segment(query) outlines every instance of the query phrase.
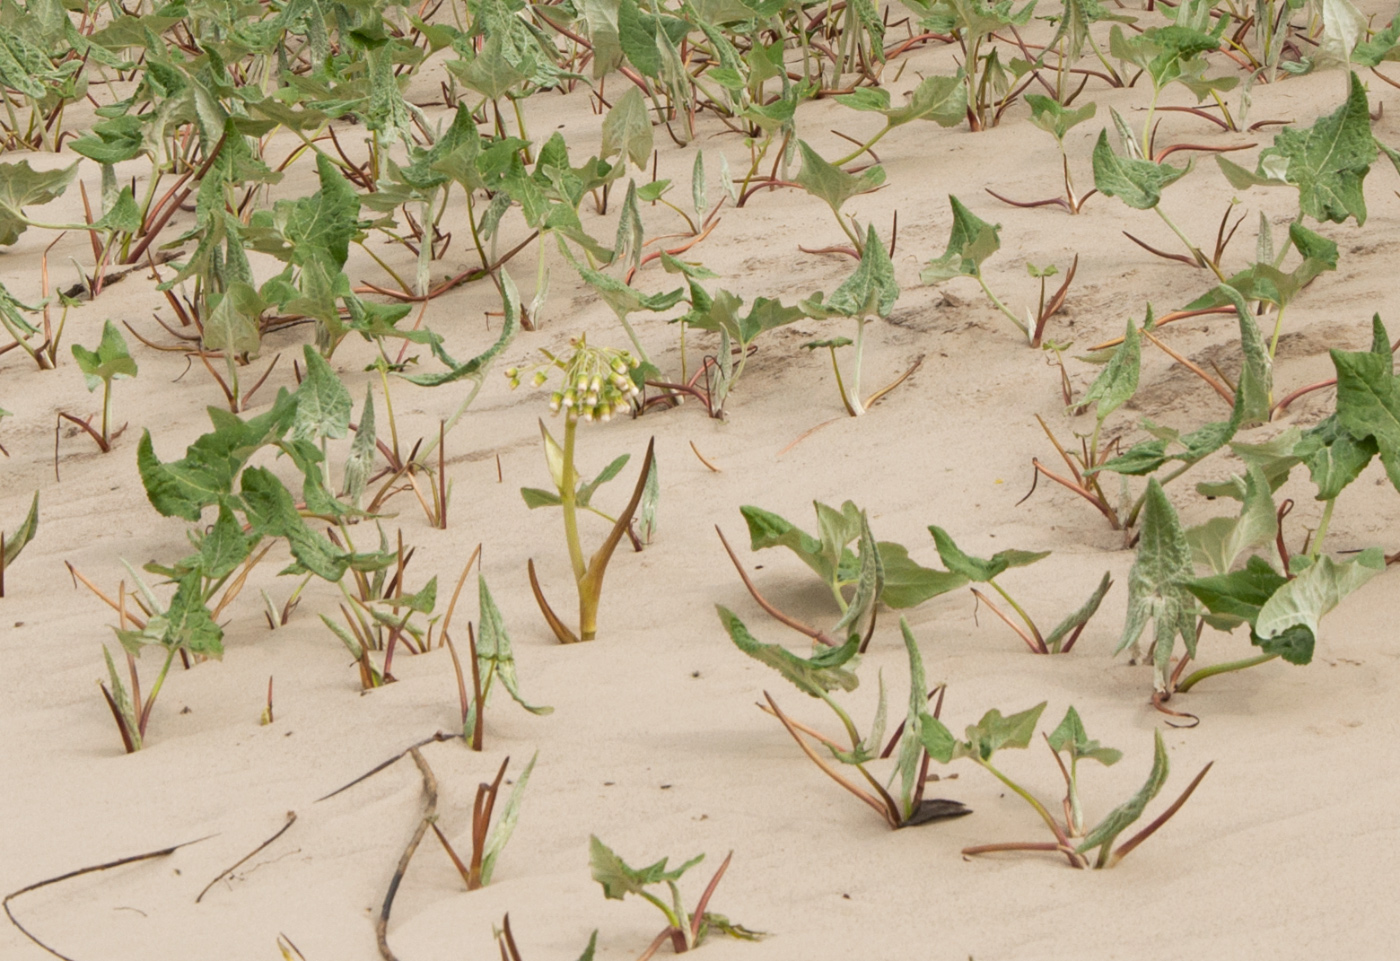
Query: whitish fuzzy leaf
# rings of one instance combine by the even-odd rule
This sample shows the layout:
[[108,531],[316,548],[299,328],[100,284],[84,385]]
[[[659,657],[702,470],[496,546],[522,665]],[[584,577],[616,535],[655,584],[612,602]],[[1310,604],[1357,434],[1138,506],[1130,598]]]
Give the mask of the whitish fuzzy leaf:
[[[1363,551],[1350,561],[1339,563],[1324,555],[1295,578],[1280,586],[1262,606],[1254,626],[1254,632],[1264,647],[1272,639],[1283,637],[1291,630],[1304,629],[1311,635],[1310,641],[1318,636],[1320,619],[1349,594],[1385,569],[1384,555],[1377,547]],[[1284,657],[1294,663],[1305,663],[1310,659],[1312,647],[1309,643],[1307,660],[1298,661],[1284,653]]]
[[1099,584],[1083,605],[1069,615],[1048,634],[1044,638],[1045,645],[1053,653],[1058,652],[1060,644],[1073,632],[1080,629],[1094,616],[1107,592],[1112,586],[1111,573],[1105,572]]
[[901,818],[906,821],[913,813],[913,798],[918,786],[920,761],[923,750],[922,733],[923,729],[922,718],[927,715],[926,677],[921,655],[916,641],[906,619],[901,617],[900,626],[910,665],[910,694],[907,714],[899,745],[896,768],[901,781]]
[[858,544],[858,574],[855,593],[843,616],[833,629],[838,637],[844,632],[861,630],[864,619],[871,614],[883,590],[884,580],[883,566],[875,540],[870,530],[866,513],[860,511],[860,538]]
[[518,291],[508,272],[502,272],[500,276],[502,283],[504,319],[499,337],[489,348],[475,357],[460,363],[445,352],[438,338],[429,343],[434,356],[449,368],[447,372],[415,375],[401,375],[403,379],[420,386],[432,387],[441,386],[464,378],[480,382],[490,364],[513,339],[520,327],[520,301]]
[[1278,533],[1278,523],[1269,482],[1261,467],[1250,466],[1243,480],[1242,510],[1238,517],[1215,518],[1186,532],[1196,563],[1208,567],[1216,574],[1229,573],[1243,552],[1271,543]]
[[1400,380],[1391,371],[1391,360],[1388,350],[1383,354],[1372,352],[1346,352],[1333,349],[1330,353],[1337,372],[1337,422],[1357,443],[1374,442],[1391,481],[1400,490]]
[[1164,692],[1176,635],[1180,635],[1193,657],[1196,643],[1195,621],[1196,607],[1187,585],[1193,576],[1191,551],[1177,514],[1157,479],[1149,479],[1142,516],[1141,534],[1136,558],[1129,575],[1129,596],[1126,623],[1115,653],[1136,642],[1150,619],[1154,621],[1154,638],[1152,651],[1156,689]]
[[[483,576],[478,575],[480,622],[476,645],[479,673],[483,679],[483,695],[488,691],[491,677],[498,677],[510,695],[521,707],[536,715],[547,715],[553,712],[553,707],[529,705],[520,694],[514,658],[510,640],[502,617]],[[468,731],[474,727],[474,718],[470,715],[465,725]]]
[[367,382],[365,400],[344,470],[344,481],[346,496],[352,506],[358,507],[373,466],[376,449],[376,436],[375,415],[372,388]]
[[956,755],[990,760],[997,751],[1003,749],[1023,749],[1029,746],[1040,716],[1048,702],[1043,702],[1034,707],[1010,716],[1003,716],[998,709],[989,710],[977,723],[966,728],[966,741],[957,746]]
[[[1088,103],[1078,108],[1070,108],[1063,106],[1051,97],[1039,94],[1027,94],[1023,97],[1032,110],[1031,122],[1036,126],[1049,133],[1061,142],[1071,128],[1094,117],[1096,110],[1096,103]],[[1066,0],[1066,14],[1075,5],[1086,2],[1096,4],[1093,0]]]
[[883,318],[888,317],[900,293],[900,289],[894,279],[893,265],[874,228],[869,227],[858,267],[837,289],[828,301],[823,302],[820,294],[801,304],[802,309],[812,317],[838,316],[862,319],[877,316]]
[[[1092,384],[1084,396],[1083,403],[1097,402],[1096,418],[1101,421],[1133,396],[1138,386],[1140,371],[1141,352],[1139,331],[1134,321],[1128,320],[1124,340],[1114,351],[1108,363]],[[1147,322],[1149,326],[1152,319],[1149,307]]]
[[657,458],[653,455],[638,511],[638,527],[643,544],[651,545],[657,529],[657,512],[659,504],[660,492]]

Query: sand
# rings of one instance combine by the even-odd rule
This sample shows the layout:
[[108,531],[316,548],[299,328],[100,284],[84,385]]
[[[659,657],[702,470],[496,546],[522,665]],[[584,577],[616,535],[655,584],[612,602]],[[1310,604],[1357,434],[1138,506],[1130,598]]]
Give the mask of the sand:
[[[502,372],[586,332],[590,343],[626,346],[613,314],[550,248],[551,290],[538,327],[513,341],[447,445],[453,501],[447,530],[432,529],[410,492],[391,499],[383,525],[416,549],[409,585],[437,575],[443,600],[474,546],[512,634],[524,696],[554,713],[529,716],[496,691],[479,755],[454,739],[421,748],[437,779],[439,828],[468,851],[473,795],[509,755],[511,778],[539,752],[516,830],[489,887],[469,894],[431,834],[417,852],[394,902],[388,942],[404,961],[496,957],[491,931],[507,912],[525,959],[574,959],[598,928],[598,959],[636,958],[662,925],[643,901],[608,902],[588,874],[590,834],[634,864],[707,855],[681,885],[692,903],[715,865],[734,852],[710,908],[770,937],[757,944],[711,939],[705,959],[1381,958],[1399,929],[1392,903],[1400,835],[1393,747],[1399,726],[1395,573],[1379,575],[1326,619],[1312,666],[1270,665],[1213,679],[1172,703],[1202,720],[1178,730],[1148,704],[1151,669],[1115,656],[1133,553],[1089,505],[1045,480],[1028,500],[1033,458],[1057,461],[1035,415],[1067,439],[1092,427],[1092,415],[1067,416],[1051,355],[1029,349],[968,278],[925,287],[917,271],[946,244],[950,192],[1003,231],[986,280],[1018,312],[1039,295],[1023,264],[1080,264],[1063,312],[1050,322],[1077,394],[1097,372],[1075,353],[1211,288],[1211,274],[1150,256],[1120,231],[1173,251],[1175,240],[1155,217],[1099,195],[1076,217],[1058,208],[1012,209],[982,191],[1039,199],[1061,189],[1056,147],[1019,104],[986,133],[912,123],[877,146],[889,183],[845,208],[887,238],[896,210],[898,306],[866,333],[865,392],[923,364],[863,418],[844,417],[825,354],[797,349],[811,339],[854,335],[850,320],[806,321],[763,337],[720,422],[695,403],[579,430],[580,469],[590,474],[624,451],[635,459],[598,503],[619,510],[648,439],[655,438],[662,491],[656,540],[641,554],[623,545],[609,570],[596,642],[561,647],[540,618],[525,576],[529,557],[561,613],[574,605],[558,511],[525,509],[518,488],[549,485],[536,421],[561,431],[542,390],[509,390]],[[104,319],[124,321],[158,344],[174,342],[150,317],[175,322],[150,276],[139,271],[71,310],[57,371],[37,371],[17,349],[0,358],[1,443],[0,527],[11,531],[40,489],[40,533],[5,577],[0,652],[4,665],[0,891],[196,839],[170,856],[75,878],[13,899],[9,910],[36,937],[71,959],[271,959],[281,933],[310,961],[376,959],[375,923],[396,865],[425,808],[421,778],[409,757],[329,800],[317,800],[435,733],[461,730],[449,652],[395,656],[395,683],[363,695],[347,652],[316,615],[336,613],[337,591],[313,580],[288,624],[269,631],[258,591],[282,603],[295,585],[280,544],[224,614],[225,657],[172,672],[150,719],[147,748],[127,757],[97,686],[116,615],[67,574],[67,561],[112,595],[131,564],[182,557],[187,524],[154,513],[135,469],[141,429],[168,461],[203,431],[222,394],[196,361],[131,343],[141,374],[114,386],[114,421],[128,425],[108,455],[64,425],[55,479],[54,420],[97,411],[66,344],[95,345]],[[966,802],[973,816],[896,832],[822,774],[757,704],[766,689],[796,718],[836,734],[830,715],[728,641],[713,605],[731,606],[761,640],[805,646],[750,600],[713,533],[721,525],[764,594],[795,616],[830,627],[838,616],[829,596],[790,553],[749,553],[739,506],[754,503],[812,529],[812,500],[866,508],[874,532],[936,566],[929,523],[947,528],[970,553],[1050,549],[1052,558],[1002,579],[1043,624],[1058,621],[1109,571],[1117,582],[1071,655],[1037,658],[963,588],[907,612],[930,679],[949,685],[943,715],[956,733],[993,706],[1009,713],[1048,700],[1042,731],[1075,705],[1093,736],[1126,752],[1114,768],[1085,765],[1082,780],[1090,822],[1136,791],[1151,765],[1153,729],[1164,735],[1173,775],[1154,814],[1208,761],[1215,767],[1174,821],[1112,872],[1078,872],[1046,853],[963,858],[965,845],[1047,838],[1033,811],[970,761],[939,769],[929,795]],[[1373,313],[1400,318],[1391,275],[1400,228],[1395,172],[1381,159],[1367,178],[1368,222],[1312,226],[1339,243],[1342,258],[1289,307],[1274,378],[1280,393],[1331,375],[1328,348],[1365,349]],[[725,208],[712,235],[688,252],[745,299],[831,293],[855,261],[796,249],[845,243],[828,209],[801,191],[781,188]],[[1246,217],[1225,264],[1248,263],[1261,210],[1280,233],[1296,208],[1293,191],[1233,192],[1208,156],[1163,202],[1186,233],[1206,245],[1232,196]],[[1229,414],[1213,390],[1162,353],[1144,346],[1141,391],[1108,427],[1131,442],[1143,416],[1186,430]],[[1340,498],[1328,547],[1396,549],[1400,501],[1375,464]],[[422,318],[459,358],[485,348],[500,327],[495,289],[476,282],[432,300]],[[1283,118],[1305,126],[1343,101],[1346,74],[1334,71],[1254,87],[1249,121]],[[849,706],[868,725],[882,675],[898,716],[909,671],[894,613],[883,613]],[[704,148],[716,204],[718,155],[742,172],[749,155],[740,138],[704,118],[695,144],[679,149],[658,129],[658,170],[687,198],[695,147]],[[581,90],[526,103],[532,133],[563,128],[578,161],[596,147],[599,123]],[[470,386],[425,389],[392,383],[402,445],[435,433]],[[1188,359],[1239,369],[1234,319],[1207,316],[1173,325],[1166,339]],[[1079,189],[1092,185],[1088,155],[1111,106],[1141,124],[1145,92],[1094,86],[1099,115],[1065,142]],[[846,151],[829,129],[871,136],[877,119],[819,100],[799,111],[798,132],[828,159]],[[34,229],[0,255],[0,275],[21,300],[40,298],[39,260],[53,233]],[[1272,130],[1230,134],[1184,114],[1163,114],[1158,142],[1268,146]],[[1191,489],[1243,469],[1226,451],[1171,488],[1187,524],[1228,512]],[[268,336],[254,375],[283,355],[250,411],[265,410],[312,332],[301,326]],[[1005,754],[1003,767],[1057,810],[1064,786],[1047,750]],[[371,345],[348,339],[332,360],[358,404],[370,382],[384,411]],[[662,369],[680,367],[675,312],[633,319]],[[1321,390],[1243,438],[1258,441],[1326,416],[1334,394]],[[1297,499],[1285,532],[1295,550],[1321,513],[1301,468],[1280,495]],[[48,255],[56,285],[92,260],[85,237],[70,232]],[[1370,77],[1376,136],[1400,145],[1396,91]],[[936,46],[911,53],[895,98],[928,73],[952,71],[953,50]],[[1247,656],[1248,638],[1206,631],[1203,662]],[[472,267],[464,223],[448,215],[457,238],[434,279]],[[1,927],[0,957],[46,956],[12,926]],[[534,247],[507,267],[527,299],[534,291]],[[649,238],[684,228],[659,205],[642,210]],[[310,192],[315,171],[302,163],[272,197]],[[647,293],[677,286],[654,262],[635,281]],[[619,192],[606,218],[583,205],[588,229],[611,239]],[[48,220],[78,217],[77,189],[43,211]],[[357,250],[349,276],[381,284],[385,275]],[[197,897],[204,887],[286,824],[286,833]],[[407,270],[410,255],[374,236],[375,251]],[[479,614],[468,588],[453,635]],[[691,333],[689,370],[715,342]],[[274,678],[275,721],[258,723]],[[606,525],[590,518],[584,544],[601,541]],[[500,249],[525,235],[514,216]],[[335,478],[345,442],[331,445]],[[1163,103],[1191,104],[1178,88]]]

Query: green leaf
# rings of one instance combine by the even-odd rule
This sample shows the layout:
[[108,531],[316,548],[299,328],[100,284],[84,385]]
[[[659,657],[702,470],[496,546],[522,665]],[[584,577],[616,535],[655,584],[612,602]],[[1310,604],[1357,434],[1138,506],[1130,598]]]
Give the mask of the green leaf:
[[686,322],[696,329],[727,332],[731,338],[746,349],[762,333],[807,317],[809,313],[801,306],[785,306],[778,300],[761,297],[757,298],[746,315],[740,315],[743,300],[728,291],[719,290],[703,310],[698,307],[685,317]]
[[[535,715],[547,715],[553,712],[553,707],[531,705],[525,701],[520,693],[511,643],[502,617],[483,576],[479,575],[478,582],[479,592],[480,628],[476,644],[479,673],[483,680],[483,696],[489,688],[490,678],[497,676],[512,698],[524,709]],[[474,717],[469,716],[466,726],[469,731],[474,727]]]
[[1089,834],[1077,849],[1079,853],[1084,854],[1100,848],[1100,863],[1106,863],[1114,841],[1128,827],[1140,818],[1146,807],[1159,793],[1169,774],[1169,760],[1160,730],[1154,730],[1154,761],[1149,777],[1141,789],[1131,798],[1110,812]]
[[898,749],[896,767],[901,781],[901,819],[907,821],[913,813],[913,798],[919,785],[921,755],[924,749],[922,738],[923,730],[922,720],[927,714],[926,678],[920,651],[906,619],[901,617],[900,626],[910,665],[910,692],[908,710]]
[[37,490],[32,498],[31,505],[25,519],[11,534],[6,537],[3,555],[4,568],[8,569],[18,558],[23,549],[33,538],[37,531],[38,521],[39,492]]
[[487,38],[480,52],[470,59],[449,61],[445,66],[460,82],[492,101],[498,101],[527,80],[528,76],[511,63],[505,54],[505,40],[499,36],[492,36]]
[[[824,522],[821,541],[799,529],[780,516],[753,506],[740,506],[748,527],[753,551],[781,545],[790,549],[828,584],[838,583],[842,568],[852,568],[855,562],[854,556],[844,547],[859,535],[859,513],[849,500],[850,512],[826,509],[831,520]],[[826,505],[818,505],[819,519],[823,516],[820,509]]]
[[76,176],[78,164],[47,171],[35,171],[26,160],[16,163],[0,163],[0,247],[15,244],[28,225],[28,220],[23,211],[23,207],[45,204],[61,195]]
[[965,585],[969,580],[961,574],[924,567],[909,558],[907,549],[899,544],[891,542],[880,542],[878,546],[884,574],[884,588],[879,599],[888,607],[896,610],[914,607],[933,597],[949,592]]
[[96,351],[92,351],[75,344],[70,349],[84,377],[89,391],[120,377],[136,377],[137,365],[130,355],[124,339],[110,319],[105,321],[101,340]]
[[1267,422],[1272,413],[1272,360],[1253,314],[1238,291],[1228,285],[1222,285],[1219,289],[1236,310],[1243,356],[1242,365],[1236,388],[1235,413],[1241,426]]
[[221,658],[223,652],[222,643],[223,632],[214,621],[202,595],[202,574],[197,570],[191,572],[179,581],[177,589],[165,614],[168,626],[164,644],[168,647],[181,647],[195,654],[208,657]]
[[538,755],[537,750],[527,765],[517,778],[509,796],[486,840],[481,865],[481,881],[483,885],[489,884],[498,858],[509,840],[517,823],[520,805]]
[[304,351],[306,374],[296,392],[297,407],[292,429],[293,439],[316,441],[325,438],[342,438],[347,436],[352,410],[352,400],[349,392],[326,360],[309,344],[305,344]]
[[1194,579],[1186,583],[1188,590],[1199,599],[1214,616],[1213,625],[1226,631],[1242,623],[1254,624],[1262,607],[1277,590],[1287,582],[1287,578],[1275,571],[1265,559],[1252,555],[1241,570]]
[[1195,604],[1187,585],[1193,577],[1191,550],[1178,516],[1157,479],[1149,479],[1142,516],[1141,534],[1136,559],[1130,571],[1128,586],[1129,596],[1126,623],[1115,653],[1120,652],[1138,640],[1149,619],[1155,621],[1152,651],[1156,689],[1164,692],[1176,636],[1181,636],[1190,654],[1194,656],[1196,643]]
[[704,855],[699,855],[671,871],[666,871],[667,857],[645,868],[632,868],[595,836],[590,837],[590,866],[592,878],[603,887],[605,898],[621,900],[628,894],[642,894],[646,885],[678,881],[686,871],[703,860]]
[[254,530],[276,537],[287,538],[294,558],[305,569],[330,582],[338,582],[349,565],[350,555],[338,549],[327,539],[314,533],[300,516],[291,495],[281,481],[264,468],[248,468],[241,476],[241,495],[248,519]]
[[607,159],[624,155],[638,168],[645,170],[650,161],[653,148],[653,133],[647,106],[640,90],[633,85],[614,104],[603,123],[600,156]]
[[419,386],[436,387],[466,378],[481,383],[490,364],[513,339],[520,328],[520,303],[518,291],[508,273],[503,272],[501,276],[504,312],[504,320],[499,337],[487,350],[467,361],[459,363],[442,348],[440,340],[433,340],[430,346],[435,357],[450,369],[446,372],[414,375],[400,374],[403,379]]
[[1083,605],[1060,622],[1044,639],[1045,646],[1053,653],[1058,653],[1060,645],[1064,639],[1087,623],[1095,614],[1113,583],[1109,571],[1105,573],[1099,584]]
[[1096,740],[1090,740],[1075,707],[1070,706],[1064,718],[1047,739],[1052,750],[1058,753],[1067,753],[1073,761],[1084,759],[1091,759],[1110,767],[1122,758],[1122,752],[1116,749],[1104,747]]
[[373,466],[377,441],[372,386],[367,382],[365,400],[344,471],[344,484],[347,498],[352,506],[358,507]]
[[1040,716],[1048,702],[1042,702],[1036,706],[1005,718],[997,709],[989,710],[976,725],[968,726],[966,730],[967,741],[959,745],[957,753],[987,761],[1000,749],[1023,749],[1029,746]]
[[[1262,606],[1254,626],[1254,633],[1263,643],[1283,637],[1291,630],[1306,629],[1314,639],[1318,636],[1320,619],[1344,598],[1385,569],[1384,554],[1377,548],[1369,548],[1350,561],[1339,563],[1324,555],[1295,578],[1280,586]],[[1293,663],[1305,663],[1312,658],[1309,644],[1306,659],[1296,660],[1282,650],[1283,657]]]
[[[1127,322],[1124,340],[1114,351],[1108,363],[1092,384],[1084,396],[1082,403],[1097,402],[1096,417],[1101,423],[1115,410],[1132,397],[1139,384],[1141,352],[1139,329],[1131,319]],[[1152,319],[1150,308],[1145,325],[1150,326]]]
[[253,218],[249,238],[254,249],[271,254],[288,263],[304,266],[319,258],[339,271],[347,261],[349,244],[360,231],[358,216],[360,204],[359,195],[333,162],[324,154],[317,152],[316,159],[320,188],[313,194],[293,200],[278,200],[269,211],[258,211]]
[[989,559],[974,558],[964,553],[956,544],[948,533],[938,526],[932,525],[928,528],[934,538],[940,557],[950,571],[975,582],[988,582],[1009,568],[1026,566],[1047,557],[1051,552],[1030,552],[1018,550],[1007,550],[996,553]]
[[717,605],[716,609],[722,622],[731,639],[740,650],[757,660],[773,668],[802,691],[810,696],[819,698],[836,689],[852,691],[859,685],[858,677],[847,666],[854,668],[858,662],[859,635],[852,634],[844,645],[833,648],[824,648],[805,660],[777,644],[766,644],[756,641],[740,619],[725,607]]
[[1317,486],[1316,500],[1333,500],[1358,477],[1360,473],[1380,451],[1373,437],[1368,436],[1358,441],[1340,424],[1337,415],[1333,414],[1303,433],[1293,451],[1309,469],[1312,482]]
[[804,141],[799,140],[798,147],[802,162],[801,171],[792,179],[809,193],[826,203],[839,217],[841,208],[847,200],[856,195],[874,190],[885,182],[885,170],[879,166],[873,166],[856,175],[850,174],[824,160]]
[[801,304],[803,311],[814,317],[839,316],[863,319],[875,316],[887,319],[900,293],[889,256],[872,226],[868,230],[858,267],[838,288],[829,300],[822,303],[819,296]]
[[206,578],[216,580],[231,573],[249,557],[255,538],[244,535],[242,526],[227,502],[220,504],[218,516],[210,531],[199,538],[199,566],[201,574]]
[[237,280],[230,284],[225,292],[210,292],[207,296],[210,312],[204,323],[202,344],[206,350],[226,352],[231,355],[247,354],[256,356],[261,346],[260,317],[269,305],[253,287],[245,281]]
[[1300,211],[1318,220],[1342,223],[1349,217],[1355,217],[1359,225],[1364,224],[1367,213],[1362,184],[1370,166],[1377,158],[1378,150],[1370,125],[1369,106],[1364,88],[1356,74],[1348,72],[1349,91],[1345,103],[1334,112],[1319,119],[1305,131],[1288,126],[1277,134],[1273,145],[1261,152],[1256,172],[1252,173],[1221,158],[1216,160],[1237,190],[1256,185],[1292,184],[1298,188]]
[[[1097,108],[1095,103],[1088,103],[1077,109],[1073,109],[1063,106],[1051,97],[1039,94],[1027,94],[1022,97],[1032,109],[1031,123],[1054,136],[1057,141],[1062,141],[1070,129],[1094,117]],[[1092,0],[1066,0],[1066,15],[1070,13],[1071,8],[1086,2],[1098,5]]]
[[979,276],[982,263],[1000,248],[999,234],[1000,226],[989,224],[975,216],[954,195],[948,195],[953,214],[953,223],[947,248],[942,256],[928,262],[920,273],[921,280],[928,284],[935,284],[959,276]]
[[884,587],[884,573],[879,550],[869,526],[866,512],[860,511],[860,538],[858,542],[858,574],[855,593],[844,614],[833,630],[838,638],[843,632],[860,631],[864,620],[867,616],[873,617],[873,611]]
[[[1345,352],[1334,349],[1330,352],[1337,372],[1337,423],[1357,442],[1364,444],[1369,441],[1375,444],[1392,484],[1400,490],[1400,380],[1392,374],[1390,357],[1370,352]],[[1349,459],[1359,460],[1359,451]]]
[[1106,129],[1101,131],[1093,152],[1092,159],[1096,189],[1107,196],[1117,197],[1132,208],[1145,210],[1155,207],[1160,200],[1162,190],[1188,173],[1191,167],[1179,168],[1146,160],[1119,157],[1109,146]]

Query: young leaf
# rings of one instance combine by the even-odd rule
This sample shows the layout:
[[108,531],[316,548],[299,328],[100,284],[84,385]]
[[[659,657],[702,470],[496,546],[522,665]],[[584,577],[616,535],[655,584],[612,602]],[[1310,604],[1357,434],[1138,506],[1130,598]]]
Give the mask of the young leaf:
[[855,690],[859,683],[857,676],[846,665],[854,668],[858,660],[859,635],[852,634],[846,643],[837,648],[824,648],[808,659],[798,657],[779,645],[760,643],[749,633],[740,619],[725,607],[717,605],[717,612],[731,639],[741,651],[775,669],[800,690],[814,697],[820,697],[837,688],[847,691]]
[[376,430],[372,386],[367,382],[365,400],[345,467],[344,476],[345,495],[351,505],[357,508],[372,470],[376,448]]
[[905,723],[900,740],[896,767],[901,783],[901,817],[906,822],[913,814],[913,799],[917,791],[921,755],[923,751],[922,734],[922,718],[927,715],[926,702],[926,681],[923,663],[916,641],[906,619],[901,617],[900,626],[910,665],[910,698]]
[[84,376],[87,387],[91,392],[104,383],[120,377],[136,377],[137,365],[128,352],[125,340],[110,319],[105,321],[101,340],[97,350],[92,351],[76,344],[71,346],[72,354]]
[[1337,414],[1332,414],[1302,434],[1292,452],[1309,468],[1311,480],[1317,487],[1316,500],[1333,500],[1351,483],[1379,452],[1376,441],[1369,435],[1360,440],[1355,439],[1341,424]]
[[199,568],[203,577],[214,580],[224,577],[233,572],[249,555],[255,540],[243,533],[242,527],[227,502],[220,504],[218,517],[210,530],[199,538]]
[[[1065,107],[1051,97],[1039,94],[1026,94],[1023,98],[1032,109],[1031,123],[1054,136],[1057,141],[1062,141],[1071,128],[1094,117],[1097,104],[1090,102],[1077,109]],[[1075,0],[1069,0],[1066,4],[1066,14],[1076,4]],[[1097,6],[1094,0],[1078,0],[1079,3],[1087,2]]]
[[936,284],[957,276],[979,276],[981,264],[999,249],[999,225],[988,224],[975,216],[954,196],[950,194],[949,199],[953,214],[953,222],[948,247],[942,256],[928,262],[920,274],[921,281],[928,284]]
[[5,538],[5,543],[3,561],[7,570],[18,558],[22,550],[33,538],[37,531],[38,521],[39,492],[37,490],[32,499],[30,508],[23,522],[17,527],[15,531]]
[[997,709],[989,710],[976,725],[968,726],[966,730],[967,741],[959,745],[957,753],[985,761],[990,760],[997,750],[1005,749],[1023,749],[1029,746],[1040,716],[1048,702],[1042,702],[1036,706],[1005,718]]
[[1048,741],[1050,748],[1058,753],[1066,753],[1075,761],[1082,759],[1091,759],[1110,767],[1122,758],[1122,752],[1116,749],[1104,747],[1096,740],[1090,740],[1075,707],[1070,706],[1063,720],[1049,736]]
[[951,572],[958,574],[974,582],[988,582],[1009,568],[1026,566],[1047,557],[1051,552],[1031,552],[1016,550],[999,551],[989,559],[976,558],[965,554],[942,528],[931,525],[928,529],[934,538],[940,557]]
[[667,857],[645,868],[632,868],[595,836],[590,837],[590,868],[593,879],[603,887],[605,898],[621,900],[628,894],[642,894],[646,885],[678,881],[686,871],[703,860],[704,855],[699,855],[671,871],[666,871]]
[[1141,536],[1135,561],[1130,572],[1128,609],[1124,629],[1115,654],[1137,642],[1149,619],[1154,620],[1154,639],[1152,649],[1156,689],[1164,692],[1176,635],[1181,636],[1190,654],[1194,657],[1196,642],[1195,605],[1187,584],[1193,576],[1190,547],[1177,514],[1157,479],[1153,477],[1149,481],[1143,513]]
[[1242,508],[1238,517],[1215,518],[1186,532],[1196,563],[1208,567],[1216,574],[1227,574],[1244,551],[1270,544],[1278,533],[1278,523],[1269,482],[1261,467],[1250,465],[1243,480]]
[[855,557],[845,546],[858,535],[858,513],[852,504],[851,524],[841,524],[840,535],[845,537],[837,543],[838,532],[835,527],[823,531],[824,536],[821,541],[799,529],[780,516],[753,506],[740,506],[749,531],[752,551],[781,545],[790,549],[828,584],[837,583],[840,569],[854,567]]
[[[480,675],[483,679],[483,701],[489,688],[491,678],[498,677],[510,695],[521,707],[535,715],[547,715],[553,712],[553,707],[529,705],[520,694],[511,643],[502,617],[483,576],[478,575],[479,593],[480,629],[477,639],[477,656]],[[474,728],[475,705],[472,705],[465,727],[469,731]]]
[[1188,173],[1192,167],[1179,168],[1146,160],[1120,157],[1109,146],[1106,129],[1101,132],[1093,151],[1092,160],[1096,188],[1105,195],[1117,197],[1130,207],[1143,210],[1154,208],[1160,200],[1162,190]]
[[1113,843],[1124,830],[1140,818],[1147,805],[1159,793],[1169,774],[1169,760],[1160,730],[1154,730],[1154,757],[1152,769],[1143,787],[1131,798],[1112,811],[1089,834],[1077,849],[1080,854],[1086,854],[1096,849],[1101,849],[1098,860],[1100,864],[1107,864]]
[[863,620],[868,616],[873,617],[874,608],[883,590],[884,574],[879,551],[869,526],[866,514],[863,510],[860,514],[860,539],[858,543],[858,553],[859,571],[855,593],[844,615],[832,630],[838,638],[844,632],[853,631],[860,632]]
[[[1115,350],[1108,363],[1096,378],[1084,396],[1082,403],[1097,402],[1096,418],[1101,422],[1110,414],[1133,396],[1138,387],[1141,355],[1140,337],[1136,323],[1130,319],[1127,323],[1124,340]],[[1152,319],[1150,309],[1146,322],[1149,327]]]
[[518,777],[507,800],[487,838],[481,863],[481,885],[489,885],[497,859],[508,842],[518,820],[519,808],[532,771],[538,756],[537,750],[527,765]]
[[862,319],[877,316],[883,318],[888,317],[900,293],[900,289],[894,279],[893,264],[872,225],[868,230],[858,267],[838,288],[829,300],[823,303],[820,295],[801,303],[804,312],[813,317],[841,316]]
[[798,146],[803,166],[793,180],[809,193],[826,203],[839,217],[841,207],[853,196],[876,189],[885,182],[885,170],[878,165],[869,168],[857,175],[850,174],[827,162],[803,141],[799,141]]
[[1058,653],[1060,644],[1073,632],[1077,631],[1082,627],[1094,616],[1107,592],[1112,586],[1111,574],[1106,572],[1094,591],[1081,607],[1069,615],[1044,637],[1044,643],[1051,653]]

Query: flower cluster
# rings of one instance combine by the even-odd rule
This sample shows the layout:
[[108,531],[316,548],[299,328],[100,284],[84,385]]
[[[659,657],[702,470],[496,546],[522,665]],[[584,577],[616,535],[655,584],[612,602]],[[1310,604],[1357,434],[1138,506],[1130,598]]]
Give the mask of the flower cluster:
[[[557,367],[565,372],[562,388],[553,392],[550,399],[551,412],[558,414],[562,409],[571,421],[581,417],[586,421],[609,420],[613,414],[627,409],[632,399],[641,393],[629,374],[638,366],[638,359],[628,351],[614,348],[597,348],[588,346],[583,336],[572,342],[574,351],[566,360],[543,350],[549,361],[540,367]],[[512,367],[505,371],[512,389],[520,385],[521,368]],[[542,386],[548,378],[547,369],[537,369],[532,378],[534,386]]]

